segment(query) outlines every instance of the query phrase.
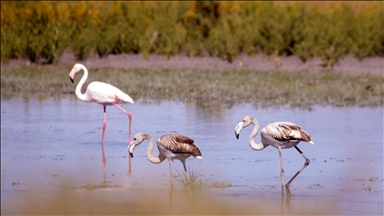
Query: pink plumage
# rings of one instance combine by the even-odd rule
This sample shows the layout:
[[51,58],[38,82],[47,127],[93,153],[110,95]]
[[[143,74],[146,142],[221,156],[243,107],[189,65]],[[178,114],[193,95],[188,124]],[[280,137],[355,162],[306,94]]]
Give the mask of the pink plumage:
[[[134,104],[133,99],[128,95],[119,89],[109,84],[102,82],[96,81],[89,84],[84,94],[81,91],[83,85],[88,77],[88,72],[87,68],[83,65],[78,63],[74,65],[74,66],[69,74],[69,77],[73,84],[74,78],[76,73],[82,70],[84,71],[84,75],[79,82],[76,87],[75,93],[79,100],[90,103],[97,103],[103,105],[104,111],[104,120],[102,138],[102,152],[104,167],[104,173],[106,173],[106,161],[104,151],[104,137],[106,126],[106,106],[114,105],[122,111],[128,116],[129,120],[128,139],[129,144],[131,140],[131,129],[132,115],[128,112],[118,105],[118,103],[129,103]],[[130,157],[128,157],[129,163],[129,175],[131,172],[131,164]]]

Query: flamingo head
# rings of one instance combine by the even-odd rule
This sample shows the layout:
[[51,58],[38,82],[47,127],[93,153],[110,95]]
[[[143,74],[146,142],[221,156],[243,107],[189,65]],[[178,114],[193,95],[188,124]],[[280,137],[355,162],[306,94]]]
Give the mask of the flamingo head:
[[77,65],[76,63],[69,74],[69,77],[72,83],[74,83],[74,77],[76,73],[80,71],[80,70],[84,68],[84,65],[77,63]]
[[236,125],[235,130],[235,135],[238,140],[239,136],[239,135],[242,129],[248,126],[252,123],[252,118],[254,118],[250,116],[246,116]]
[[130,155],[131,158],[133,158],[133,152],[135,147],[143,142],[146,138],[144,135],[144,133],[139,133],[135,135],[133,139],[129,144],[128,147],[128,151]]

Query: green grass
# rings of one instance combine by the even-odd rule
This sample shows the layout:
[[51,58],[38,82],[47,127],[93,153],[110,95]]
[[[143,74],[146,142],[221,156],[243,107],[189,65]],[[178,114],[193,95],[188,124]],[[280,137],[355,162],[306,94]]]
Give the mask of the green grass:
[[196,190],[201,191],[203,187],[206,183],[205,184],[206,180],[201,179],[201,175],[194,171],[190,169],[186,172],[188,172],[188,176],[184,171],[180,173],[177,170],[177,175],[175,178],[176,180],[180,185],[183,190]]
[[[192,103],[202,107],[221,106],[231,107],[236,104],[245,103],[250,103],[257,107],[280,107],[284,106],[306,108],[310,108],[316,105],[376,107],[384,105],[383,98],[383,77],[367,75],[359,76],[350,76],[343,74],[331,72],[295,72],[273,71],[269,72],[240,70],[236,71],[214,70],[204,70],[198,71],[194,70],[148,69],[95,69],[89,68],[89,77],[83,88],[83,93],[90,82],[97,80],[109,83],[116,86],[131,96],[134,100],[143,99],[159,101],[170,100]],[[3,67],[1,71],[1,98],[5,99],[13,97],[34,94],[52,96],[74,95],[75,88],[82,75],[81,71],[75,78],[75,84],[71,83],[68,77],[71,67],[43,66],[32,65],[34,66],[10,67]]]

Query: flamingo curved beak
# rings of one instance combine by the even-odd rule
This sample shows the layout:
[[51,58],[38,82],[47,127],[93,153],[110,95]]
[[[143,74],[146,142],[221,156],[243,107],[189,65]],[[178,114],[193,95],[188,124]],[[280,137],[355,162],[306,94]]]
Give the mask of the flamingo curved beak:
[[132,142],[128,145],[128,152],[131,158],[133,158],[133,151],[136,145]]
[[237,139],[239,139],[239,135],[242,129],[243,129],[244,124],[243,120],[242,122],[239,122],[237,126],[235,128],[235,135]]
[[72,83],[74,83],[74,77],[75,75],[81,68],[76,64],[72,69],[69,74],[69,77]]

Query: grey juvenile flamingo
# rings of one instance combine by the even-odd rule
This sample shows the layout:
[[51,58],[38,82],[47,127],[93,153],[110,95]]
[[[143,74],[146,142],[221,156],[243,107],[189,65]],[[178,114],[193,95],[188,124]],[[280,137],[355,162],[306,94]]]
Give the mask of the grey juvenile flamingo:
[[[81,93],[81,89],[86,80],[88,76],[88,70],[83,64],[76,63],[69,74],[70,81],[74,82],[74,77],[76,73],[82,70],[84,71],[84,75],[79,82],[76,87],[75,93],[79,100],[90,103],[97,103],[103,105],[104,109],[104,119],[102,137],[102,153],[104,168],[104,175],[106,172],[106,160],[104,150],[104,137],[106,126],[106,106],[110,105],[114,105],[122,111],[128,116],[129,120],[128,139],[128,144],[131,140],[131,127],[132,115],[128,112],[118,105],[118,103],[129,103],[134,104],[133,100],[130,96],[123,92],[119,89],[109,84],[102,82],[95,81],[89,84],[84,94]],[[129,171],[129,175],[131,171],[131,162],[129,157]]]
[[172,164],[174,159],[180,160],[183,165],[185,173],[187,174],[187,168],[186,170],[185,160],[191,156],[198,158],[202,158],[202,154],[195,142],[191,138],[178,134],[167,134],[160,137],[157,141],[157,146],[159,150],[159,156],[155,157],[153,154],[154,144],[154,140],[149,134],[145,133],[137,133],[128,147],[129,154],[133,157],[133,151],[136,146],[140,144],[147,139],[149,142],[147,153],[147,157],[149,161],[155,164],[159,164],[167,158],[169,162],[170,166],[170,179],[171,187],[173,187],[172,168]]
[[251,148],[258,151],[262,150],[270,145],[278,149],[280,158],[281,172],[281,182],[282,192],[284,189],[284,171],[282,155],[281,149],[285,149],[293,147],[304,157],[305,161],[303,166],[288,182],[285,186],[288,195],[291,195],[289,187],[292,181],[298,176],[301,171],[309,165],[310,161],[297,146],[301,140],[309,143],[314,144],[312,140],[310,135],[302,129],[299,125],[289,122],[276,122],[266,125],[261,131],[261,143],[256,144],[254,140],[258,132],[259,128],[259,123],[254,117],[250,116],[245,116],[242,121],[239,122],[235,128],[235,135],[238,140],[240,131],[251,124],[253,124],[254,128],[249,138],[249,144]]

